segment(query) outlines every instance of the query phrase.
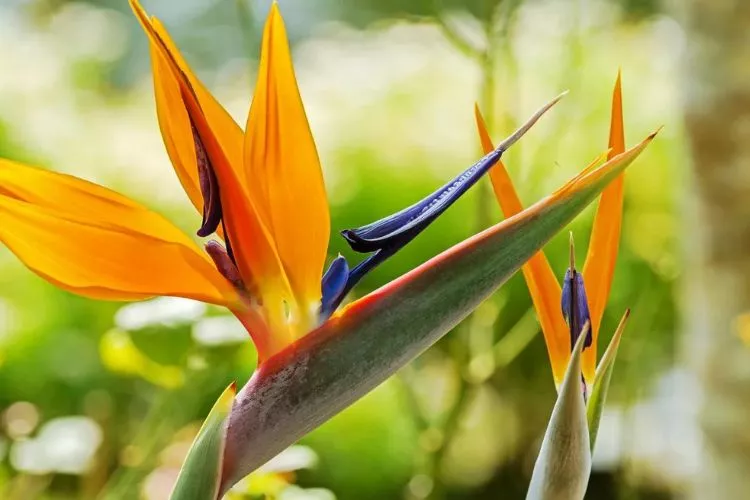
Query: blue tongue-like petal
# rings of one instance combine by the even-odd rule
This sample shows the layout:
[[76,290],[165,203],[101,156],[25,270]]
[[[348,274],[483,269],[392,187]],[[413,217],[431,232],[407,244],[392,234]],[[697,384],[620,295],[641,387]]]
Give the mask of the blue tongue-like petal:
[[564,94],[562,94],[536,112],[533,116],[494,150],[486,155],[450,181],[420,201],[392,215],[358,228],[345,230],[340,233],[348,242],[353,250],[364,253],[372,252],[383,249],[400,249],[420,233],[469,189],[494,165],[499,161],[503,153],[526,133],[546,111],[559,101]]
[[538,110],[533,116],[493,150],[460,174],[422,200],[392,215],[358,228],[344,230],[341,233],[355,252],[372,253],[351,270],[346,269],[346,282],[341,286],[344,274],[343,263],[336,259],[324,276],[322,284],[323,294],[320,315],[322,321],[328,318],[338,306],[346,295],[362,277],[407,244],[426,228],[472,186],[494,165],[499,161],[503,153],[516,142],[553,106],[566,94],[563,93]]
[[340,233],[346,239],[353,250],[363,253],[373,252],[389,246],[402,247],[410,241],[422,231],[458,199],[472,186],[500,159],[504,149],[499,148],[491,152],[446,184],[422,200],[392,215],[359,228],[345,230]]

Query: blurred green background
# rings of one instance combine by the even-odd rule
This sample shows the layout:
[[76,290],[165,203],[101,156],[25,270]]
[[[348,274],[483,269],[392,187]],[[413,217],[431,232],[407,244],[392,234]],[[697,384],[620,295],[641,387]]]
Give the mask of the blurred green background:
[[[634,310],[620,353],[595,456],[588,498],[671,499],[697,467],[697,430],[677,417],[697,411],[686,374],[674,362],[685,263],[679,242],[685,221],[680,217],[688,186],[687,149],[679,91],[679,62],[686,45],[685,30],[653,0],[321,1],[278,0],[291,36],[299,84],[324,168],[335,230],[366,223],[412,203],[480,156],[473,118],[473,104],[479,101],[496,141],[545,101],[567,88],[571,94],[504,158],[523,200],[528,205],[555,189],[607,147],[612,85],[622,68],[626,137],[630,146],[662,124],[666,129],[628,173],[620,257],[599,343],[602,351],[626,307]],[[239,325],[222,310],[183,300],[161,299],[131,305],[89,301],[60,291],[28,272],[6,248],[0,248],[0,499],[164,499],[203,416],[230,379],[244,383],[256,364],[253,347]],[[546,352],[523,279],[519,274],[441,342],[357,404],[327,423],[236,493],[236,498],[457,499],[523,498],[555,394]],[[155,115],[146,39],[123,0],[0,0],[0,155],[91,179],[140,200],[193,234],[199,221],[178,183],[162,145]],[[147,0],[143,6],[164,21],[192,66],[241,124],[252,96],[262,23],[270,3],[266,0]],[[361,282],[354,295],[365,294],[501,218],[485,180],[409,246]],[[567,235],[561,234],[544,249],[561,277],[567,260]],[[580,262],[584,259],[593,209],[572,223]],[[335,232],[330,249],[357,260]]]

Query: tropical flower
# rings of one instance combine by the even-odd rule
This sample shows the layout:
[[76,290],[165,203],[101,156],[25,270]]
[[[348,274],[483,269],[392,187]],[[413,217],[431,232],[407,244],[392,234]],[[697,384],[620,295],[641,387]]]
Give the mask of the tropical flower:
[[355,251],[370,254],[354,267],[338,256],[323,274],[330,229],[329,210],[318,156],[296,83],[284,25],[275,2],[266,21],[255,93],[244,132],[194,75],[157,18],[150,18],[135,0],[129,2],[149,38],[159,125],[170,159],[186,193],[202,218],[197,236],[216,236],[205,244],[205,252],[164,218],[130,199],[91,182],[0,159],[0,239],[30,269],[57,286],[94,299],[137,300],[159,295],[185,297],[227,307],[245,325],[259,351],[259,367],[237,394],[233,383],[219,398],[192,447],[176,485],[172,498],[214,498],[311,430],[361,397],[451,330],[577,214],[643,151],[654,135],[600,167],[587,169],[537,204],[438,255],[416,269],[334,313],[348,291],[367,272],[411,241],[487,172],[500,158],[559,98],[542,107],[522,127],[469,168],[419,202],[377,222],[341,232]]
[[117,193],[88,181],[0,159],[0,239],[33,271],[59,287],[90,298],[110,300],[139,300],[162,294],[183,297],[228,307],[251,334],[261,363],[326,321],[360,278],[415,237],[485,173],[511,144],[518,140],[557,99],[540,109],[519,131],[456,178],[421,201],[399,213],[362,228],[343,231],[355,250],[372,254],[350,270],[344,257],[336,257],[324,275],[330,231],[329,210],[320,163],[297,85],[285,29],[277,4],[273,3],[265,25],[257,83],[245,130],[241,129],[193,73],[158,19],[149,17],[136,0],[129,3],[149,38],[157,115],[166,149],[182,186],[203,220],[196,234],[201,237],[216,236],[201,251],[193,240],[155,212]]
[[[543,251],[539,252],[524,265],[522,269],[546,342],[554,379],[557,386],[561,384],[574,346],[585,325],[590,321],[590,327],[583,345],[582,364],[583,375],[587,385],[593,383],[596,372],[596,352],[598,332],[612,283],[620,236],[624,187],[624,179],[621,173],[602,193],[595,217],[587,256],[582,272],[576,270],[572,234],[570,248],[570,263],[565,275],[562,290]],[[489,171],[495,195],[505,216],[510,217],[524,209],[504,164],[500,161]],[[608,161],[625,151],[622,106],[621,79],[618,73],[613,93],[609,142]],[[480,111],[476,106],[475,115],[482,146],[485,151],[492,150],[492,143]],[[602,158],[597,158],[584,172],[589,171],[601,162]]]

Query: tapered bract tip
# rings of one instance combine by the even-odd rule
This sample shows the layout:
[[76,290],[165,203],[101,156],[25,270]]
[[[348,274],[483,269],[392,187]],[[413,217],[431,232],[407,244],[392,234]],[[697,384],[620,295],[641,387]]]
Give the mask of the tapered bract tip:
[[505,151],[522,137],[523,137],[528,130],[551,108],[561,100],[568,91],[565,91],[547,103],[538,110],[522,125],[510,136],[507,138],[497,146],[496,151],[503,152]]

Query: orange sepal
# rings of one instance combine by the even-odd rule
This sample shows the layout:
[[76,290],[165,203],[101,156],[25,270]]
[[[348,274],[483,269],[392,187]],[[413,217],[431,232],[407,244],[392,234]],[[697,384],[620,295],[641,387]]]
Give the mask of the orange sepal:
[[203,200],[199,185],[198,173],[194,138],[189,118],[181,97],[178,83],[169,69],[164,57],[152,44],[150,50],[151,54],[155,99],[158,122],[165,147],[174,169],[188,197],[200,214],[203,210]]
[[182,233],[162,217],[131,200],[110,190],[82,180],[3,160],[0,168],[0,239],[27,267],[57,286],[87,297],[108,300],[137,300],[159,295],[179,296],[230,307],[239,305],[239,298],[233,288],[216,270],[208,258]]
[[[561,311],[561,288],[548,260],[542,251],[536,254],[521,268],[544,336],[556,385],[562,383],[570,354],[570,334]],[[498,162],[489,172],[495,194],[506,218],[510,217],[522,211],[523,207],[505,167],[502,162]],[[475,105],[475,116],[482,146],[485,153],[492,151],[494,147],[479,109]]]
[[[592,346],[584,351],[582,362],[584,377],[592,381],[595,374],[598,333],[611,288],[619,246],[622,218],[624,191],[624,173],[611,183],[602,193],[594,220],[587,254],[583,270],[583,275],[588,297],[592,328]],[[609,145],[610,151],[608,160],[625,151],[624,131],[622,105],[621,80],[619,72],[613,91]]]
[[297,84],[284,23],[275,1],[271,7],[264,29],[257,82],[246,128],[244,158],[249,194],[261,211],[263,221],[271,233],[300,309],[298,315],[313,322],[301,328],[306,331],[317,319],[308,317],[312,306],[319,302],[321,294],[320,284],[330,233],[330,215],[320,162]]
[[[161,43],[156,43],[153,37],[149,36],[156,105],[160,128],[167,151],[179,178],[189,197],[198,210],[202,211],[203,202],[199,188],[194,139],[189,114],[184,102],[178,77],[171,69],[171,65],[175,64],[181,76],[187,80],[202,111],[230,165],[239,173],[242,168],[242,130],[225,109],[213,96],[196,76],[159,20],[155,18],[148,19],[137,1],[133,0],[131,4],[140,20],[142,14]],[[237,178],[244,182],[238,174]]]

